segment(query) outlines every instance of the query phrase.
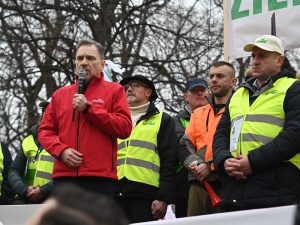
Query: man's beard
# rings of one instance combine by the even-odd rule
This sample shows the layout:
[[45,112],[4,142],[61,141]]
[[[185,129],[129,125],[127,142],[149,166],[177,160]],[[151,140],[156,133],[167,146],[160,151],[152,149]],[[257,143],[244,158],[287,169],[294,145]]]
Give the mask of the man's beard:
[[213,96],[221,98],[219,97],[223,97],[226,96],[231,89],[230,87],[228,88],[223,88],[219,90],[221,91],[215,92],[212,91],[213,95]]

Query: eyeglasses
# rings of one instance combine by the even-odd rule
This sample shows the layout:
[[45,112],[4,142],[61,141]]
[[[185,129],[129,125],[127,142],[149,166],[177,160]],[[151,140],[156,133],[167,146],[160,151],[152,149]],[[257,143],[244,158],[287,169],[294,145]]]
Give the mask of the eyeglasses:
[[126,92],[129,88],[130,87],[134,90],[140,87],[141,86],[146,88],[150,88],[149,87],[140,83],[133,83],[129,84],[125,84],[124,87],[124,88]]

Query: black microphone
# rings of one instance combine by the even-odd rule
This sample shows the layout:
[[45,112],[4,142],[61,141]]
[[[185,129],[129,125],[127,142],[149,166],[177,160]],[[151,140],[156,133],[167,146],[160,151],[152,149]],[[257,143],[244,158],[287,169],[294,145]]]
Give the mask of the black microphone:
[[77,93],[79,94],[83,94],[83,82],[86,74],[86,70],[82,68],[82,69],[79,70],[78,77],[78,89]]

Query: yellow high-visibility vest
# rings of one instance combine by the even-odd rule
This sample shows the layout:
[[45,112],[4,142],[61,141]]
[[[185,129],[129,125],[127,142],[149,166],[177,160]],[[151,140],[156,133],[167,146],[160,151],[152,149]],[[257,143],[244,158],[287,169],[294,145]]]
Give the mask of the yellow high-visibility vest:
[[[231,99],[229,105],[231,124],[231,137],[233,130],[233,123],[235,120],[242,119],[242,123],[237,149],[231,153],[235,157],[238,150],[243,155],[247,155],[249,151],[256,149],[270,142],[283,130],[285,121],[285,113],[283,107],[283,105],[287,90],[296,80],[296,79],[284,77],[276,81],[273,87],[260,94],[250,107],[249,100],[249,91],[242,87],[243,88],[238,89]],[[300,154],[296,154],[295,156],[288,160],[300,169]]]
[[159,131],[162,117],[162,112],[161,112],[153,116],[148,119],[140,121],[133,130],[130,136],[126,140],[118,139],[118,162],[117,171],[119,180],[125,177],[129,180],[146,184],[158,187],[160,178],[160,158],[158,153],[157,142],[157,135]]
[[44,149],[39,149],[37,145],[35,143],[33,135],[30,135],[24,139],[22,143],[22,147],[25,155],[28,160],[26,179],[25,183],[28,185],[39,185],[41,186],[46,184],[50,181],[52,180],[52,175],[54,163],[54,157],[53,157]]

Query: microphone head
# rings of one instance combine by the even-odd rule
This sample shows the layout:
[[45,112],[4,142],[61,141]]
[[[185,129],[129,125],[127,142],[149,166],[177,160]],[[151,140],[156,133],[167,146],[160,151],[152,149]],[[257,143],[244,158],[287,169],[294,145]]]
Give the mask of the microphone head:
[[83,80],[84,79],[86,74],[86,70],[82,68],[81,68],[78,73],[78,79],[81,80],[82,79]]

